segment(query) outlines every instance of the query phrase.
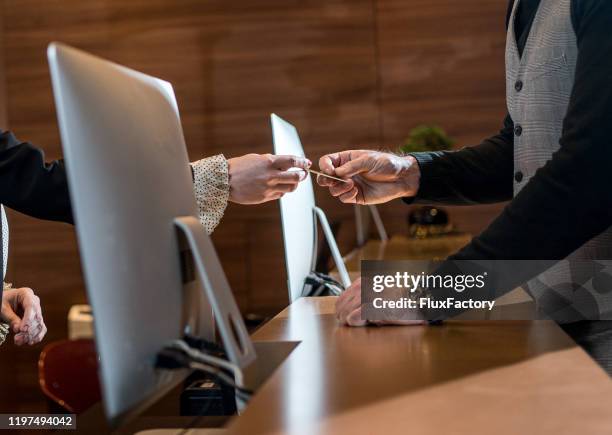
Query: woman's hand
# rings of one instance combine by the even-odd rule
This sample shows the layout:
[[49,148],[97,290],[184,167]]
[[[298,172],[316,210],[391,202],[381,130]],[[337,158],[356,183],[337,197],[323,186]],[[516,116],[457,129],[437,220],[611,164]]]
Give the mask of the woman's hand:
[[32,345],[39,343],[44,337],[47,331],[43,318],[39,299],[30,288],[17,288],[3,290],[0,320],[9,324],[14,334],[14,341],[16,345],[20,346],[25,344]]
[[[243,156],[228,160],[230,190],[229,197],[230,201],[241,204],[257,204],[278,199],[286,193],[292,192],[297,189],[298,184],[305,179],[307,174],[305,170],[311,166],[311,162],[305,158],[293,156],[280,156],[268,154],[263,155],[257,154],[248,154]],[[293,168],[298,168],[304,170],[288,170]]]

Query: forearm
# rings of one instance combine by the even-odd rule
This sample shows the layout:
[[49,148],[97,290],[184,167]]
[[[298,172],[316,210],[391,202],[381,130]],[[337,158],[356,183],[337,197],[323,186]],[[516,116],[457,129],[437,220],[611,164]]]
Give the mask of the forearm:
[[73,222],[66,170],[63,160],[46,163],[43,152],[29,143],[18,141],[12,133],[5,132],[0,135],[0,176],[3,180],[0,184],[0,203],[20,212],[37,218],[60,221],[71,223]]
[[512,122],[508,115],[505,121],[504,129],[497,135],[492,137],[473,147],[468,147],[458,151],[433,152],[412,154],[418,162],[420,173],[419,188],[416,197],[407,199],[407,202],[462,205],[492,203],[507,201],[512,198],[513,154],[513,143]]
[[[456,254],[449,260],[483,260],[500,263],[490,267],[498,270],[491,299],[497,298],[548,269],[557,261],[565,258],[593,238],[612,226],[612,199],[607,191],[612,182],[612,176],[609,168],[612,163],[612,153],[605,137],[593,137],[591,145],[585,148],[578,145],[579,141],[569,143],[561,148],[545,166],[541,168],[503,212],[484,232]],[[516,266],[516,260],[523,260]],[[506,263],[513,267],[503,267]],[[592,258],[596,260],[605,258]]]

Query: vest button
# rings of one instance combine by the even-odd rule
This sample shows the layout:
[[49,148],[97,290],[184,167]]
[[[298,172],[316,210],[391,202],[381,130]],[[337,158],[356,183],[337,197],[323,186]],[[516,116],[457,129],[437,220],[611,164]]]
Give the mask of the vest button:
[[518,125],[516,125],[514,131],[516,136],[521,136],[523,131],[523,130],[522,126]]
[[523,180],[523,173],[521,171],[517,171],[514,176],[516,182],[519,183]]
[[523,81],[519,80],[515,82],[515,90],[520,93],[523,88]]

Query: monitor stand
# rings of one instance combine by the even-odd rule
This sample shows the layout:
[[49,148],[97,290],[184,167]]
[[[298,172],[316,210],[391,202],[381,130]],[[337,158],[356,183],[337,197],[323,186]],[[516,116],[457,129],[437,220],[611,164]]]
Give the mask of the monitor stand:
[[[183,265],[183,276],[188,276],[192,264],[202,285],[202,299],[209,304],[214,318],[215,326],[221,338],[222,344],[230,362],[240,368],[244,368],[253,362],[256,357],[255,349],[249,335],[232,293],[230,287],[211,240],[204,231],[198,219],[193,215],[174,218],[174,223],[179,233],[179,245],[185,244],[192,256],[192,262],[187,266]],[[182,259],[185,251],[180,246]]]
[[[244,387],[255,391],[288,356],[299,343],[287,341],[263,342],[253,342],[249,335],[211,240],[204,232],[198,218],[191,216],[175,218],[174,222],[179,234],[179,247],[181,258],[184,286],[196,282],[196,273],[202,285],[199,301],[200,311],[204,313],[200,320],[214,318],[214,325],[221,338],[222,344],[229,360],[241,371]],[[194,331],[196,335],[211,328],[206,325],[202,325]],[[239,412],[246,404],[237,402]],[[323,214],[324,221],[331,236],[331,231]],[[188,295],[190,288],[186,288]]]
[[389,239],[381,217],[379,211],[375,205],[367,205],[367,206],[355,204],[354,207],[355,216],[356,236],[357,246],[360,247],[364,245],[368,241],[369,235],[370,218],[373,220],[380,240],[386,243]]
[[[313,210],[315,217],[315,247],[314,252],[316,253],[316,225],[317,220],[321,226],[324,235],[331,252],[332,257],[336,265],[342,285],[346,288],[351,285],[351,280],[340,252],[334,236],[326,216],[323,210],[315,206]],[[316,259],[316,254],[313,258],[312,270],[314,271]]]

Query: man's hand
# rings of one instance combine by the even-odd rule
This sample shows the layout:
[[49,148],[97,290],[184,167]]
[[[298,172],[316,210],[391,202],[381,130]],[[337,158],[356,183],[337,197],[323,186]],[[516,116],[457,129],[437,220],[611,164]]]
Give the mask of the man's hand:
[[343,293],[341,293],[336,302],[336,317],[341,324],[352,326],[365,326],[368,322],[362,319],[361,306],[361,278],[357,278]]
[[307,159],[294,156],[279,156],[268,154],[263,155],[255,154],[248,154],[243,156],[228,160],[229,172],[230,194],[229,201],[241,204],[257,204],[278,199],[286,193],[295,191],[299,183],[305,179],[307,175],[306,171],[297,170],[288,171],[289,169],[298,168],[305,170],[311,166],[311,162]]
[[411,326],[418,325],[422,325],[428,323],[422,320],[394,320],[391,315],[389,320],[368,321],[367,319],[362,319],[361,278],[357,278],[338,298],[336,304],[336,317],[341,324],[356,327],[365,326],[371,324],[380,326],[385,325]]
[[39,343],[44,337],[47,331],[42,315],[40,300],[30,288],[18,288],[16,289],[8,289],[3,291],[0,319],[9,324],[14,334],[14,340],[16,345],[20,346],[26,344],[33,345]]
[[331,194],[344,203],[371,204],[383,203],[397,198],[415,196],[418,190],[420,175],[418,164],[412,156],[398,156],[394,154],[363,150],[351,150],[322,156],[318,164],[323,173],[349,180],[345,183],[319,176],[317,180],[318,184],[329,188]]

